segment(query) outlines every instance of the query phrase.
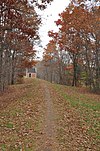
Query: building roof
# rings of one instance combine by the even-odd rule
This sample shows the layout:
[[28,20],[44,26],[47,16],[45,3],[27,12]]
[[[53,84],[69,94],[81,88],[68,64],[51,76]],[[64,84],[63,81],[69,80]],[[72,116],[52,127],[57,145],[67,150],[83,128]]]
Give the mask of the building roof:
[[33,68],[28,68],[28,73],[36,73],[36,71],[35,67],[31,67]]

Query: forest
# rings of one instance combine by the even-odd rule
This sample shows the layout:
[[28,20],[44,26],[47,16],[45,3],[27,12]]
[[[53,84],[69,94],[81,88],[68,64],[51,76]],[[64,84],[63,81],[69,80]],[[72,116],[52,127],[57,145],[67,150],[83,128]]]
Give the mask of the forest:
[[59,13],[60,19],[56,20],[55,22],[56,24],[59,28],[59,32],[49,31],[48,34],[52,39],[50,40],[45,49],[44,56],[42,64],[44,67],[42,75],[40,74],[43,78],[49,81],[71,86],[84,86],[88,87],[92,90],[95,91],[99,91],[100,89],[100,35],[100,16],[99,18],[100,12],[100,8],[97,6],[93,6],[89,7],[80,2],[79,6],[75,6],[72,2],[67,9],[60,14]]
[[[36,0],[32,0],[29,4],[29,1],[27,0],[19,0],[21,1],[15,0],[1,0],[0,3],[0,50],[0,91],[4,91],[4,90],[8,85],[15,84],[22,76],[23,78],[25,68],[27,67],[31,67],[34,63],[34,58],[36,50],[34,50],[34,45],[36,40],[37,41],[39,38],[38,31],[41,20],[37,14],[34,8],[37,7],[40,9],[45,9],[46,5],[51,1],[47,0],[42,0],[41,6]],[[34,7],[31,5],[34,4]]]
[[[96,1],[89,6],[88,5],[85,0],[71,0],[69,6],[59,15],[59,19],[55,21],[56,24],[59,28],[59,32],[49,31],[48,34],[51,39],[44,50],[43,59],[39,64],[37,68],[38,69],[37,76],[39,78],[47,80],[51,82],[71,86],[80,86],[89,88],[95,92],[99,92],[100,88],[100,27],[100,9],[99,0]],[[39,27],[41,24],[41,20],[40,16],[35,12],[35,6],[42,10],[46,8],[47,4],[53,0],[42,0],[40,5],[37,0],[33,0],[29,2],[28,0],[1,0],[0,3],[0,64],[0,91],[4,91],[6,87],[21,81],[25,73],[25,68],[31,68],[35,63],[35,57],[36,51],[34,47],[35,43],[40,40],[39,33]]]

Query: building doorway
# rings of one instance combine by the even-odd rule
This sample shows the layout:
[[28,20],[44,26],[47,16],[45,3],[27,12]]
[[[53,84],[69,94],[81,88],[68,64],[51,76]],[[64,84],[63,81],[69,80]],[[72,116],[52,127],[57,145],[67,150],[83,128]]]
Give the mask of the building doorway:
[[31,73],[29,73],[29,77],[31,77]]

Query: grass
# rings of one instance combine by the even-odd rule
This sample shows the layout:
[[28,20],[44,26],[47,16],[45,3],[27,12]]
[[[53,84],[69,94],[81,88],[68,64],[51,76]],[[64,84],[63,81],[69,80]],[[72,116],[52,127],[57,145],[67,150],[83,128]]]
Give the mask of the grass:
[[[37,80],[26,80],[24,84],[12,86],[10,91],[2,96],[0,96],[0,102],[1,106],[0,115],[0,150],[3,151],[34,151],[41,146],[41,142],[43,142],[43,137],[46,135],[42,133],[43,131],[44,121],[46,108],[45,107],[44,92],[40,81],[36,79]],[[75,150],[84,151],[88,150],[95,151],[99,151],[100,129],[99,116],[100,118],[100,99],[98,95],[94,95],[79,88],[69,87],[55,84],[47,83],[48,89],[50,89],[51,96],[54,104],[54,109],[56,113],[55,124],[56,122],[57,137],[56,137],[59,143],[59,150],[65,151],[77,151]]]
[[[15,101],[14,99],[9,105],[10,100],[6,100],[8,101],[8,105],[1,111],[0,112],[0,132],[1,130],[0,139],[0,150],[3,151],[20,151],[21,149],[25,151],[35,151],[36,146],[37,142],[37,135],[39,135],[39,131],[41,130],[42,118],[43,112],[40,107],[43,103],[42,97],[42,93],[40,91],[40,86],[38,81],[36,80],[31,80],[24,84],[14,86],[15,93],[14,91],[13,93],[16,97]],[[12,93],[9,92],[9,94],[7,94],[9,99],[12,99],[13,95],[12,97]],[[16,95],[20,93],[21,93],[19,98],[18,96]],[[23,90],[22,91],[22,92],[19,91]]]
[[[99,121],[100,113],[100,100],[99,95],[92,94],[88,93],[83,93],[79,91],[75,88],[59,85],[55,84],[57,85],[54,85],[54,88],[59,95],[60,96],[67,102],[65,104],[64,102],[63,108],[66,108],[66,106],[71,110],[73,110],[79,115],[80,123],[79,123],[81,127],[85,127],[86,131],[86,135],[88,135],[92,138],[94,142],[92,142],[97,148],[97,150],[99,150],[98,146],[100,139],[100,119]],[[59,128],[59,137],[62,142],[61,138],[64,137],[60,134],[63,133]],[[61,121],[62,119],[62,122],[64,117],[63,117],[66,113],[64,112],[60,118]],[[66,123],[62,125],[64,126],[62,127],[66,127]],[[60,105],[61,108],[61,105],[63,101],[62,101]],[[66,109],[61,109],[64,110]],[[62,110],[61,112],[63,112]]]

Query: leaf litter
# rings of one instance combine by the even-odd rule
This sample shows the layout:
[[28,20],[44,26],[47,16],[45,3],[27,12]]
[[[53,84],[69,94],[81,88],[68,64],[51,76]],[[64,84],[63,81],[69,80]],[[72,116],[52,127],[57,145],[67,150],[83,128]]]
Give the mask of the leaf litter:
[[99,130],[100,126],[99,121],[99,114],[100,112],[98,107],[99,105],[99,100],[100,100],[98,95],[91,94],[85,90],[84,93],[80,87],[80,89],[63,86],[50,83],[42,80],[34,79],[27,79],[24,84],[10,87],[9,92],[6,92],[4,95],[0,96],[1,111],[0,112],[0,150],[3,151],[43,151],[47,150],[54,151],[99,151]]

